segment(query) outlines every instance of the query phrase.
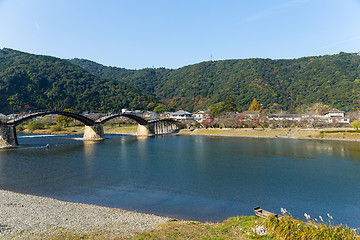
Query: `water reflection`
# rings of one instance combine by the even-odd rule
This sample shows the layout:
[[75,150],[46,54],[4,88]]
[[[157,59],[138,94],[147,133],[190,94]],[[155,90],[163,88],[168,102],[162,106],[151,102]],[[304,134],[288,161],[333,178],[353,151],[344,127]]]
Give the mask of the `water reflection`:
[[89,178],[92,178],[94,176],[95,160],[95,148],[97,143],[98,145],[98,142],[92,141],[84,141],[83,148],[84,146],[84,157],[86,168],[87,174]]

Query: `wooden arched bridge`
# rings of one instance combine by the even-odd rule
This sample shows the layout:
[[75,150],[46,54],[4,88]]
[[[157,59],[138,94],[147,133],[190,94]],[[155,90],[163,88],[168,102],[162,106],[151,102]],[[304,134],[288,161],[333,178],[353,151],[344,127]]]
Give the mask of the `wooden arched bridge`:
[[53,114],[62,115],[73,118],[81,122],[85,125],[84,134],[84,140],[103,140],[104,138],[103,124],[112,119],[119,117],[124,117],[129,118],[135,121],[139,124],[138,127],[137,135],[146,136],[176,133],[180,128],[179,123],[171,119],[165,119],[149,121],[139,116],[132,114],[127,114],[115,113],[106,115],[96,120],[91,119],[83,115],[66,111],[54,110],[50,110],[48,111],[41,111],[27,114],[12,118],[4,118],[0,119],[0,147],[9,147],[18,145],[18,142],[16,132],[16,126],[24,122],[35,118]]

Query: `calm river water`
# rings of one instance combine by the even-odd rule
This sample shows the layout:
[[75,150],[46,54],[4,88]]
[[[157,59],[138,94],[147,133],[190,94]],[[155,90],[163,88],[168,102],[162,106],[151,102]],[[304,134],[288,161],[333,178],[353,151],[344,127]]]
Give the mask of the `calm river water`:
[[[106,141],[96,143],[84,142],[72,139],[75,135],[52,136],[40,135],[19,135],[20,147],[12,150],[0,150],[0,188],[17,192],[53,197],[62,200],[102,205],[179,218],[206,221],[219,221],[236,215],[253,215],[253,206],[260,206],[265,209],[278,213],[283,206],[297,218],[304,219],[303,213],[310,214],[313,219],[321,215],[327,221],[326,213],[330,213],[334,217],[335,223],[342,223],[352,227],[360,227],[360,143],[349,142],[248,138],[213,137],[197,136],[169,136],[143,139],[131,136],[108,135]],[[47,144],[51,144],[50,149],[43,148]]]

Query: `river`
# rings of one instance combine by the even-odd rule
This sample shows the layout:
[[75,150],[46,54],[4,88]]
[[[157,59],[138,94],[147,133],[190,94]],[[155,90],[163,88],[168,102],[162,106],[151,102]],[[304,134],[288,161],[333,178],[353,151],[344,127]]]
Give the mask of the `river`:
[[[360,143],[354,142],[257,138],[188,136],[170,136],[146,138],[139,138],[132,136],[106,135],[107,139],[102,142],[85,142],[73,139],[81,135],[33,135],[19,134],[19,148],[0,150],[0,188],[17,192],[51,197],[63,200],[127,209],[190,220],[211,221],[220,221],[232,216],[253,214],[253,207],[258,206],[280,214],[280,208],[285,208],[295,217],[304,220],[304,213],[308,214],[314,219],[320,215],[327,221],[327,212],[334,217],[334,224],[342,223],[352,227],[360,227]],[[45,148],[45,144],[50,144],[50,149]]]

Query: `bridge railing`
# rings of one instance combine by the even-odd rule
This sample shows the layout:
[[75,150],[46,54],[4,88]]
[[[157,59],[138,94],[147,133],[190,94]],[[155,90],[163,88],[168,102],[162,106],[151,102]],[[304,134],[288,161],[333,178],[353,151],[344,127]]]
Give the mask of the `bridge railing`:
[[[20,119],[37,114],[42,113],[61,112],[67,112],[69,111],[59,108],[55,108],[51,109],[43,109],[31,110],[31,112],[15,114],[10,115],[6,116],[6,119],[2,120],[0,117],[0,121],[9,122],[14,122]],[[96,119],[94,119],[94,121],[98,122],[115,115],[123,115],[123,113],[116,113],[112,112],[112,113],[107,112],[109,113],[102,114],[100,118]],[[158,118],[156,119],[151,119],[147,120],[150,122],[163,121],[174,121],[170,119],[164,119]],[[126,113],[126,114],[140,117],[144,118],[138,114],[132,113]],[[85,117],[87,117],[86,114],[78,114]]]

